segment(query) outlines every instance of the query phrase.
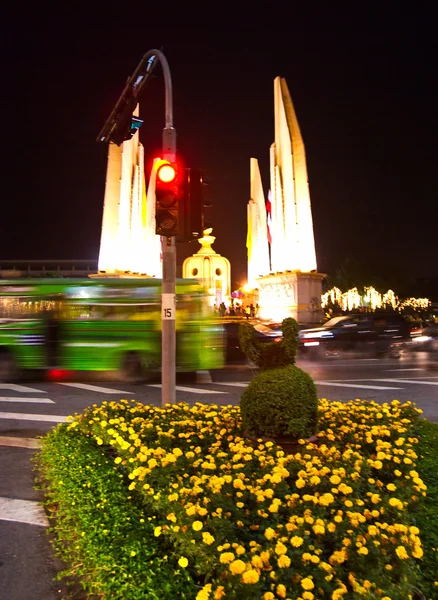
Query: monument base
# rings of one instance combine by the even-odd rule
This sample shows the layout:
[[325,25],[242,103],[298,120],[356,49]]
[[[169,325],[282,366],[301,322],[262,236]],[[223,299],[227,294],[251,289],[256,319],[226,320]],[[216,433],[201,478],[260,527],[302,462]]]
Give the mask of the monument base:
[[305,273],[298,271],[288,271],[280,273],[270,274],[257,279],[259,292],[258,297],[259,308],[258,313],[260,319],[279,322],[288,317],[294,318],[299,324],[308,325],[315,325],[323,322],[323,311],[321,307],[322,281],[325,275],[317,272]]

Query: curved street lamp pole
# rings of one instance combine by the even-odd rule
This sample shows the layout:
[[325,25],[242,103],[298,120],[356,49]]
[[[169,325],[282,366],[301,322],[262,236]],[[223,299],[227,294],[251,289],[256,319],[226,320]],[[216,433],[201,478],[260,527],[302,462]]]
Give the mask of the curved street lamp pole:
[[[160,50],[152,49],[145,54],[133,74],[129,79],[125,87],[97,139],[98,142],[108,142],[113,141],[119,145],[133,135],[132,129],[129,133],[129,125],[132,115],[144,88],[158,60],[162,67],[165,85],[165,126],[162,137],[162,144],[163,158],[173,163],[176,159],[176,132],[173,126],[173,105],[171,76],[169,66],[166,58]],[[175,325],[176,311],[176,246],[174,237],[161,236],[162,258],[162,283],[161,306],[162,340],[162,387],[161,402],[163,407],[166,403],[176,403],[176,329]]]

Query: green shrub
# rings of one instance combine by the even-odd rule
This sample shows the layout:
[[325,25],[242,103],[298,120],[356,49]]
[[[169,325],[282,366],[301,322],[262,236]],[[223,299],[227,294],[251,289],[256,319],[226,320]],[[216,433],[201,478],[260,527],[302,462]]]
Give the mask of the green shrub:
[[[259,443],[256,451],[243,436],[240,409],[234,406],[167,404],[163,409],[133,401],[109,402],[91,406],[69,424],[64,424],[44,439],[39,465],[48,488],[47,506],[55,511],[54,533],[63,556],[71,563],[69,571],[84,580],[84,589],[103,600],[258,600],[262,598],[316,598],[352,600],[419,600],[413,586],[430,591],[426,598],[436,598],[436,536],[427,538],[434,545],[422,555],[421,532],[412,521],[412,509],[427,498],[417,455],[418,438],[423,436],[418,425],[418,411],[412,403],[332,402],[322,398],[318,405],[319,423],[318,444],[303,444],[299,453],[284,455],[274,442]],[[437,461],[437,444],[430,444],[429,475]],[[425,529],[432,529],[431,524],[429,511],[423,514]],[[419,565],[428,578],[429,587],[424,589]],[[433,487],[428,508],[436,506]]]
[[292,318],[288,318],[282,321],[282,328],[283,336],[281,341],[277,342],[261,342],[257,339],[254,327],[248,323],[241,323],[239,327],[239,342],[242,350],[249,360],[262,370],[273,369],[283,367],[294,364],[296,355],[298,348],[298,336],[299,328],[297,322]]
[[267,370],[257,375],[249,385],[241,397],[240,404],[243,425],[246,431],[252,435],[270,437],[288,435],[297,439],[310,437],[317,431],[317,413],[318,405],[316,387],[311,377],[296,366],[289,366],[284,368]]

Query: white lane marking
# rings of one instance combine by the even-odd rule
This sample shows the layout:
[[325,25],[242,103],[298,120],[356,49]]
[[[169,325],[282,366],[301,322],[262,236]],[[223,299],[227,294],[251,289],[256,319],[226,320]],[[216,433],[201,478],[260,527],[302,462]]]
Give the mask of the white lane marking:
[[6,397],[0,396],[0,402],[25,403],[36,403],[47,404],[54,403],[53,401],[47,398],[35,398],[27,397],[23,398],[19,397]]
[[0,446],[18,447],[36,449],[40,448],[41,444],[39,440],[32,438],[25,438],[10,436],[0,436]]
[[58,383],[58,385],[61,385],[73,387],[86,390],[88,391],[105,393],[106,394],[122,394],[133,395],[133,393],[125,391],[108,388],[92,385],[80,383]]
[[410,371],[423,371],[426,369],[422,368],[401,368],[397,369],[385,369],[386,372],[393,372]]
[[251,382],[213,382],[214,385],[221,385],[239,387],[246,388],[249,384]]
[[392,382],[403,383],[413,384],[426,385],[438,385],[438,381],[423,381],[419,379],[380,379],[378,380],[374,379],[374,381],[380,381],[392,383]]
[[0,498],[0,520],[24,523],[46,527],[48,526],[48,520],[43,508],[38,502],[33,501],[7,498]]
[[[355,383],[342,383],[331,381],[315,381],[316,385],[324,386],[324,385],[328,386],[341,387],[356,388],[363,389],[386,390],[393,390],[400,389],[402,388],[396,387],[381,386],[377,386]],[[372,380],[375,381],[382,381],[380,380]],[[393,381],[398,381],[397,379]]]
[[34,414],[24,413],[20,413],[0,412],[0,419],[22,420],[29,421],[55,422],[58,423],[67,421],[67,416],[55,415]]
[[43,390],[41,390],[29,387],[16,384],[2,383],[0,383],[0,389],[6,389],[22,393],[47,393]]
[[[193,388],[182,386],[174,386],[177,391],[185,392],[189,392],[197,394],[226,394],[226,392],[219,391],[213,390],[201,389],[197,388]],[[161,388],[161,384],[150,384],[146,386],[148,387]]]

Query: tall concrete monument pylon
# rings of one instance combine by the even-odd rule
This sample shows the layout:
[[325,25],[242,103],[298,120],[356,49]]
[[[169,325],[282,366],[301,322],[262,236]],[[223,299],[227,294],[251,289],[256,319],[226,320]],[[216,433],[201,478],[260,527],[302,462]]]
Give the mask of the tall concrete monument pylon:
[[[99,273],[107,275],[127,274],[135,274],[161,277],[162,270],[160,257],[161,253],[160,237],[155,234],[155,170],[152,169],[148,192],[146,193],[144,166],[144,149],[137,132],[130,140],[123,142],[120,147],[111,142],[108,148],[108,157],[98,269]],[[138,106],[133,115],[138,116]]]
[[[248,205],[248,239],[252,242],[248,246],[248,282],[253,285],[254,269],[258,271],[255,284],[259,291],[259,314],[261,318],[279,320],[291,315],[301,323],[315,323],[322,319],[322,311],[320,306],[323,275],[318,273],[305,151],[303,140],[288,87],[284,78],[278,77],[274,80],[274,113],[275,135],[270,150],[270,170],[271,190],[267,225],[262,219],[254,226],[254,214],[262,210],[260,198],[256,203],[253,197],[253,166],[251,162],[251,199]],[[261,180],[258,189],[263,194]],[[269,253],[266,247],[269,240]],[[254,237],[254,227],[257,233]]]
[[259,167],[257,159],[251,157],[250,162],[250,199],[247,206],[247,217],[248,221],[247,240],[248,268],[248,285],[252,288],[257,287],[257,278],[270,272],[269,249],[267,231],[267,220],[265,200]]
[[271,234],[271,271],[278,272],[298,270],[304,272],[316,271],[317,267],[311,207],[306,160],[305,149],[297,118],[287,84],[284,78],[278,77],[274,81],[274,106],[275,140],[271,147],[270,159],[272,223]]

